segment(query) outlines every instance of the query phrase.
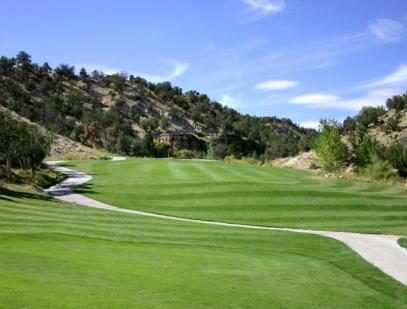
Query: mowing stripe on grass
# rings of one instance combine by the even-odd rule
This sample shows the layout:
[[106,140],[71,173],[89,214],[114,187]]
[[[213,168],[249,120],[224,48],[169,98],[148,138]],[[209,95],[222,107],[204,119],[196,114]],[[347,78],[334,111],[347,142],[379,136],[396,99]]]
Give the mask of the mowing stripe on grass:
[[0,220],[0,308],[94,308],[187,308],[196,307],[219,308],[267,308],[405,308],[407,304],[407,288],[398,283],[367,263],[345,246],[334,240],[317,236],[283,232],[219,227],[151,218],[95,209],[53,201],[45,196],[0,191],[0,214],[6,213]]
[[65,173],[71,176],[61,184],[50,188],[46,192],[52,196],[62,200],[79,204],[95,208],[127,213],[168,220],[228,227],[263,230],[280,231],[286,231],[299,233],[314,234],[332,238],[340,241],[346,244],[358,253],[365,259],[386,273],[407,286],[407,251],[401,248],[397,242],[400,236],[388,235],[374,235],[350,233],[295,229],[289,228],[280,228],[231,223],[223,222],[184,218],[141,211],[120,208],[93,200],[81,195],[72,193],[73,187],[89,181],[89,176],[85,174],[51,164],[50,167],[59,172]]
[[193,165],[200,173],[206,176],[210,179],[216,181],[225,181],[225,177],[222,176],[217,170],[212,167],[218,163],[210,164],[203,164],[200,162],[194,162]]

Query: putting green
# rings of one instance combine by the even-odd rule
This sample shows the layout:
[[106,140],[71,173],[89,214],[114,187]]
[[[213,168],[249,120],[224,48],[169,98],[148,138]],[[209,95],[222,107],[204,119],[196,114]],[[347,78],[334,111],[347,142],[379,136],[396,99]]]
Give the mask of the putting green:
[[68,165],[68,167],[86,172],[93,176],[93,180],[81,187],[77,191],[97,200],[121,207],[191,218],[271,226],[372,233],[381,233],[407,235],[407,190],[400,186],[381,185],[363,182],[355,182],[323,178],[304,172],[289,169],[265,168],[247,165],[231,164],[219,162],[195,161],[164,159],[130,159],[126,161],[111,162],[107,161],[86,161]]
[[334,240],[313,235],[305,235],[293,233],[247,230],[174,222],[87,208],[56,202],[37,194],[1,190],[0,198],[0,308],[168,308],[215,307],[263,308],[268,307],[283,308],[405,308],[407,304],[407,288],[384,274],[366,262],[344,245]]

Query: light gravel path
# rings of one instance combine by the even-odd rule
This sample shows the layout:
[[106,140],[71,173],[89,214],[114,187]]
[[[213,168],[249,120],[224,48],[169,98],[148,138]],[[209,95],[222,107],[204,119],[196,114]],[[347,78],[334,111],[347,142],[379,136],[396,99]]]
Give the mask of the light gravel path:
[[[45,164],[54,170],[65,174],[70,177],[59,184],[44,190],[47,194],[60,200],[89,207],[114,211],[139,215],[169,220],[229,227],[253,229],[261,230],[284,231],[319,235],[332,238],[340,241],[344,243],[356,252],[367,261],[374,265],[385,273],[407,286],[407,250],[401,247],[397,242],[401,236],[389,235],[361,234],[357,233],[324,231],[284,228],[277,228],[262,226],[258,226],[211,221],[183,218],[140,211],[121,208],[106,204],[89,198],[83,195],[74,193],[73,191],[74,187],[90,181],[92,177],[84,173],[65,168],[57,165],[63,161],[50,161]],[[113,161],[124,160],[124,157],[113,159]]]
[[112,161],[120,161],[128,159],[127,158],[123,156],[114,156],[113,158],[112,156]]

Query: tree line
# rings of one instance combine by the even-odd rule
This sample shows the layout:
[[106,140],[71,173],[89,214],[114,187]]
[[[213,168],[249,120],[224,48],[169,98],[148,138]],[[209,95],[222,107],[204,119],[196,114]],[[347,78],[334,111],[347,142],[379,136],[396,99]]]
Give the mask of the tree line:
[[[320,127],[321,133],[316,143],[316,150],[323,168],[330,172],[338,172],[350,167],[358,174],[377,179],[389,179],[396,176],[407,177],[407,141],[402,139],[395,140],[386,145],[378,141],[369,131],[369,127],[373,126],[386,133],[398,132],[400,128],[399,124],[400,120],[400,112],[407,109],[407,94],[390,98],[386,102],[387,110],[383,107],[364,107],[356,116],[346,118],[342,124],[334,120],[323,119],[320,123]],[[384,121],[382,116],[390,111],[393,116],[389,117]]]

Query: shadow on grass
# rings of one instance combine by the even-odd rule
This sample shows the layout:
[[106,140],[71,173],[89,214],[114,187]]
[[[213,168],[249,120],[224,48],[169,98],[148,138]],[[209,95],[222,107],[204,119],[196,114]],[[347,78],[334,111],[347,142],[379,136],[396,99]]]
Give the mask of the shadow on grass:
[[86,183],[84,184],[74,188],[74,192],[78,194],[89,194],[87,193],[93,194],[97,194],[95,190],[94,189],[95,185],[93,184]]
[[68,168],[76,166],[72,163],[68,162],[61,162],[63,163],[59,163],[58,166],[64,167]]
[[[61,163],[57,165],[59,166],[72,169],[72,170],[76,171],[75,169],[75,165],[71,163],[67,162],[68,163]],[[100,176],[107,175],[109,174],[101,173],[94,173],[86,172],[87,175],[95,176],[102,175]],[[72,176],[74,172],[70,173],[64,172],[64,174],[69,176],[70,177],[75,177],[73,176]]]
[[23,198],[40,200],[49,201],[51,200],[51,197],[45,195],[27,192],[17,191],[11,190],[4,188],[0,188],[0,200],[4,200],[13,202],[17,202],[16,201],[9,198]]

